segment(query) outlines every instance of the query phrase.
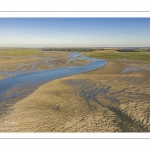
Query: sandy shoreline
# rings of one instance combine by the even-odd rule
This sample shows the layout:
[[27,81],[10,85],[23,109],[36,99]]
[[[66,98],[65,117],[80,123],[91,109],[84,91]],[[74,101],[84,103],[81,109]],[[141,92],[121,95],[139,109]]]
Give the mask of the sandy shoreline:
[[[123,59],[119,60],[107,59],[109,63],[103,67],[92,71],[59,79],[54,80],[41,86],[34,92],[11,107],[11,112],[7,116],[0,118],[1,126],[0,131],[7,132],[144,132],[150,131],[150,124],[149,115],[150,105],[149,96],[150,94],[148,76],[149,78],[148,62],[134,61]],[[130,71],[125,73],[121,73],[124,69],[133,67],[140,68],[142,69],[138,71]],[[4,125],[7,121],[8,126]]]

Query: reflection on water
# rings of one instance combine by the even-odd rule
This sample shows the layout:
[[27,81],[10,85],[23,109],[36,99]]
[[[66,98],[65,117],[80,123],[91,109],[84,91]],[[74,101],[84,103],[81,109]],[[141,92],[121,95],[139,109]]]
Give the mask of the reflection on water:
[[85,60],[91,60],[93,61],[84,66],[75,66],[62,68],[49,70],[41,70],[33,72],[21,74],[11,77],[6,78],[0,81],[0,101],[6,101],[16,98],[20,97],[21,98],[25,97],[31,93],[42,84],[46,83],[47,82],[61,77],[68,76],[85,72],[104,66],[107,62],[102,60],[91,58],[85,56],[80,53],[72,53],[69,58],[74,60],[79,58]]

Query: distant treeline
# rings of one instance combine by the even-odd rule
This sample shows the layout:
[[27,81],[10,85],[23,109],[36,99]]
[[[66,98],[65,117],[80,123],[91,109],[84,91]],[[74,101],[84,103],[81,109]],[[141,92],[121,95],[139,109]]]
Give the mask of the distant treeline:
[[121,49],[116,51],[123,52],[140,52],[140,50],[138,49]]
[[140,51],[146,52],[150,52],[150,49],[144,49],[138,48],[134,48],[132,49],[119,49],[116,51],[123,52],[142,52]]
[[104,49],[90,48],[45,48],[41,50],[46,51],[66,51],[75,52],[73,51],[80,52],[89,52],[97,50],[104,50]]
[[[42,48],[43,51],[62,51],[77,52],[88,52],[97,51],[101,51],[108,50],[108,48]],[[113,51],[113,49],[119,52],[140,52],[141,51],[150,52],[150,48],[112,48]]]

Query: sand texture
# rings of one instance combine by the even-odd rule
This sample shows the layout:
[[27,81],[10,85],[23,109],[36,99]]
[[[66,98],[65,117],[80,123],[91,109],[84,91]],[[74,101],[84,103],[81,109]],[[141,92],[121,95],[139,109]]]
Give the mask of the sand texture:
[[101,68],[85,73],[54,80],[41,86],[31,94],[25,98],[11,106],[10,112],[6,115],[0,118],[0,131],[7,132],[149,132],[150,130],[150,78],[149,61],[133,61],[125,59],[107,59],[108,64]]

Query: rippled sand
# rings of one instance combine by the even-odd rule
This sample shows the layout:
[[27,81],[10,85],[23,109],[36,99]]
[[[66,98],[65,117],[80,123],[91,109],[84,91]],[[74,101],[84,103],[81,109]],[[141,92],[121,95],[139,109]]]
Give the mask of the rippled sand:
[[[150,103],[149,99],[150,95],[150,83],[149,79],[150,71],[149,62],[143,61],[132,61],[124,59],[119,60],[108,59],[108,64],[101,68],[85,73],[81,74],[54,80],[41,86],[34,92],[11,107],[10,113],[1,118],[0,131],[13,132],[150,132]],[[136,65],[136,68],[142,68],[138,71],[130,71],[125,73],[121,72],[127,68],[131,68]]]

